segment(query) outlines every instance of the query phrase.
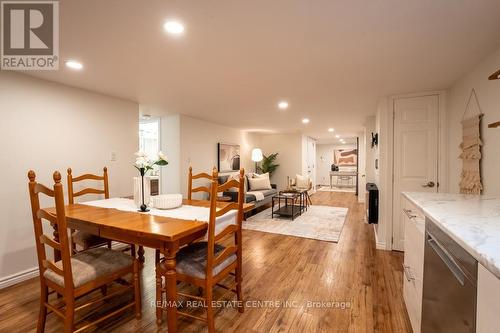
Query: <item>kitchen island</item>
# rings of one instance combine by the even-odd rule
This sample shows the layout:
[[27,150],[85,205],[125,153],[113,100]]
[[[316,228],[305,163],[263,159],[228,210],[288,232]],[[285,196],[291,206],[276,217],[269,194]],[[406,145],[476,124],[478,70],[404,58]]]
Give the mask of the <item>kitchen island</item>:
[[[469,325],[475,326],[477,332],[493,332],[500,327],[500,319],[495,310],[500,306],[500,198],[493,197],[440,193],[428,193],[406,192],[402,194],[404,203],[402,213],[405,219],[405,256],[404,271],[405,277],[403,294],[414,332],[424,331],[422,324],[422,315],[425,304],[438,303],[434,299],[431,303],[422,301],[425,288],[424,283],[429,283],[429,262],[426,266],[428,279],[424,279],[424,257],[428,260],[430,245],[437,245],[425,231],[431,224],[435,226],[455,243],[455,248],[459,247],[477,261],[477,269],[473,270],[472,284],[477,290],[471,299],[460,299],[460,301],[477,307],[476,316]],[[456,261],[457,267],[463,267],[459,257]],[[433,288],[442,288],[447,286],[433,286]],[[436,295],[436,300],[443,301]],[[445,250],[441,255],[449,253]],[[459,286],[465,283],[461,280]]]

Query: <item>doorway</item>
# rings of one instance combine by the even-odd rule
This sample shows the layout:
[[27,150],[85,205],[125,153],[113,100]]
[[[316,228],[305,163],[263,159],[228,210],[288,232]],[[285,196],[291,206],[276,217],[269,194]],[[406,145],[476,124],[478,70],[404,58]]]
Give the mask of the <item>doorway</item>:
[[402,216],[401,197],[401,192],[438,192],[439,184],[439,147],[440,143],[439,134],[439,102],[440,96],[435,94],[421,96],[394,98],[393,103],[393,120],[394,124],[393,141],[393,173],[392,250],[404,251],[404,225]]

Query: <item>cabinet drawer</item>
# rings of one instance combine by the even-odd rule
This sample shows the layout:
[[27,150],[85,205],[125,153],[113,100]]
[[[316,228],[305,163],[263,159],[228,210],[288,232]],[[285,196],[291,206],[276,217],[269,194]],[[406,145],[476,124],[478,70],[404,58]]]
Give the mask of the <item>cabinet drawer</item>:
[[421,211],[404,197],[402,214],[404,223],[404,232],[405,236],[403,274],[403,294],[410,321],[414,332],[420,332],[421,322],[423,283],[423,271],[425,239],[425,218]]

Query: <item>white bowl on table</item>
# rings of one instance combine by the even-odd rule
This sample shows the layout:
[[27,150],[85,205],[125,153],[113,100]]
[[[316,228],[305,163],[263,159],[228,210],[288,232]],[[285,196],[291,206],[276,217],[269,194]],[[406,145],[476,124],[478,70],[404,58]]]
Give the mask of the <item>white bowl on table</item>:
[[161,195],[153,196],[151,197],[152,205],[153,207],[159,209],[171,209],[176,208],[182,206],[182,194],[165,194]]

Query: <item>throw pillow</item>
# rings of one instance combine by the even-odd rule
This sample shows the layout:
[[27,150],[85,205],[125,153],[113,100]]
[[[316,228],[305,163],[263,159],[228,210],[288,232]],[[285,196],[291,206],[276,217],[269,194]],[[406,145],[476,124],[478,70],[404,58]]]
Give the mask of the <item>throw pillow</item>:
[[253,176],[253,178],[265,178],[270,179],[269,173],[262,174],[258,174],[254,173]]
[[263,177],[256,177],[252,178],[249,178],[250,191],[269,190],[272,188],[270,182],[269,178]]
[[309,176],[304,176],[296,174],[296,187],[299,189],[308,189],[310,180],[309,181]]
[[[233,179],[239,182],[239,172],[237,172],[229,174],[227,179],[226,182],[231,180]],[[246,177],[244,177],[244,190],[246,193],[247,189],[247,186]],[[229,192],[238,192],[238,188],[233,187],[233,188],[228,189]],[[220,184],[218,185],[223,185],[221,184]]]

